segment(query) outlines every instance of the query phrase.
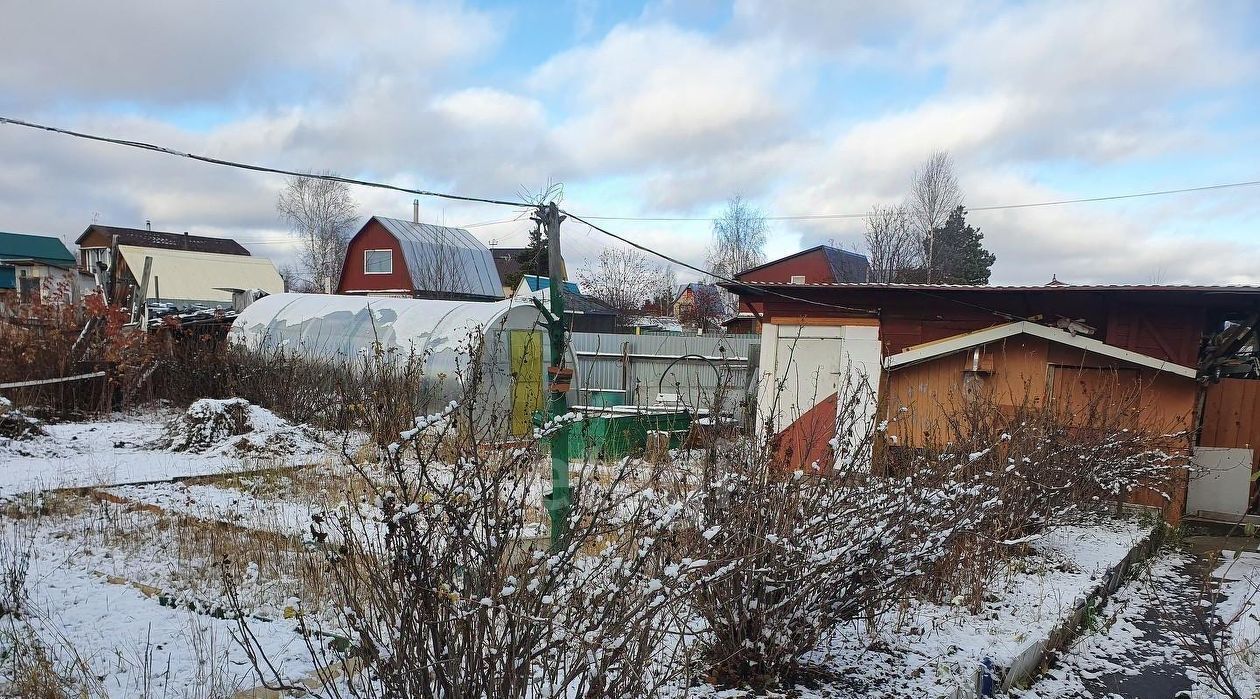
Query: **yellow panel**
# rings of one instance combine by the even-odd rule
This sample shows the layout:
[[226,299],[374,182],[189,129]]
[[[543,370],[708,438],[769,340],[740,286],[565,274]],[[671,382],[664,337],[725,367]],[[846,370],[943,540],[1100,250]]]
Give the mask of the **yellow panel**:
[[510,348],[512,380],[512,412],[510,425],[512,433],[516,435],[526,435],[532,427],[532,416],[534,412],[543,408],[543,382],[542,353],[543,333],[539,331],[510,330]]

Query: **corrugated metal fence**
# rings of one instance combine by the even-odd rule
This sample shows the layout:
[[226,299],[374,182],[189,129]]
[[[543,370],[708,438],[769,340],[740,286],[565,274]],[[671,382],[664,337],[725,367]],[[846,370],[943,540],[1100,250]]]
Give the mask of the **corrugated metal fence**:
[[584,394],[578,397],[582,403],[591,402],[591,392],[601,390],[620,394],[624,405],[649,405],[658,403],[658,394],[675,394],[688,405],[698,408],[708,407],[719,383],[726,383],[728,410],[741,400],[748,382],[750,361],[756,365],[760,339],[758,335],[712,335],[573,333],[572,347],[577,359],[579,384]]

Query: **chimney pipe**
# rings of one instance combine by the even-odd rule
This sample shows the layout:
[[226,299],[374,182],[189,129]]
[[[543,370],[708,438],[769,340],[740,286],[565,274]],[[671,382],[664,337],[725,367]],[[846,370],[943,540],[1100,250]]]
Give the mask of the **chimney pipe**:
[[151,221],[148,219],[145,220],[146,230],[152,231],[151,230]]
[[187,250],[189,249],[189,234],[186,230],[183,234],[183,239],[184,249]]
[[417,198],[413,200],[413,223],[419,223],[419,199]]

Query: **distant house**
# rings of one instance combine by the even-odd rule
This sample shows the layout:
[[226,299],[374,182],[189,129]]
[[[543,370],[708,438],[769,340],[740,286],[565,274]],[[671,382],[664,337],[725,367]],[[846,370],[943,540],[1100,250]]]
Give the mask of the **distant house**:
[[510,248],[490,247],[496,269],[502,282],[505,297],[512,296],[517,284],[522,275],[519,257],[526,252],[529,248]]
[[75,242],[79,252],[79,266],[84,270],[97,276],[98,281],[104,285],[106,277],[102,274],[107,271],[111,262],[115,245],[232,255],[250,256],[250,252],[233,239],[176,233],[93,224],[87,227]]
[[30,235],[0,232],[0,292],[12,292],[20,303],[33,303],[69,300],[95,286],[91,277],[81,278],[77,266],[75,257],[57,237]]
[[[550,278],[536,275],[523,275],[515,291],[515,294],[528,294],[549,289],[550,285]],[[581,295],[580,288],[575,282],[569,281],[564,281],[563,284],[564,291],[568,294]]]
[[[111,272],[115,289],[114,300],[121,303],[134,302],[143,288],[145,302],[173,304],[177,306],[199,305],[227,307],[233,305],[234,291],[258,289],[268,294],[283,293],[284,284],[274,264],[268,259],[246,255],[212,253],[189,250],[121,245],[117,247],[116,266]],[[147,280],[144,275],[146,262],[150,268]]]
[[[584,296],[576,283],[566,280],[563,284],[565,311],[571,332],[600,332],[611,333],[616,331],[618,315],[614,309],[598,299]],[[535,275],[523,275],[514,295],[519,298],[532,294],[538,294],[545,305],[550,306],[550,279]]]
[[712,284],[694,282],[679,286],[672,303],[672,311],[675,318],[684,324],[696,326],[706,326],[719,323],[730,313],[718,287]]
[[870,267],[868,259],[863,255],[827,245],[819,245],[740,272],[734,276],[738,281],[804,284],[866,282]]
[[465,230],[373,215],[350,240],[336,293],[345,294],[457,300],[497,300],[504,297],[504,289],[490,249]]

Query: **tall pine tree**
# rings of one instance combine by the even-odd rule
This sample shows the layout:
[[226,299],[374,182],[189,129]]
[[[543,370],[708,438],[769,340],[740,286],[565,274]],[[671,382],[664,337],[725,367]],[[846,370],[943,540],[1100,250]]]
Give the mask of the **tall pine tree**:
[[934,231],[935,262],[932,277],[933,282],[953,284],[988,285],[991,273],[991,268],[997,258],[983,247],[983,235],[980,230],[965,222],[966,209],[960,205],[952,211],[943,225]]

